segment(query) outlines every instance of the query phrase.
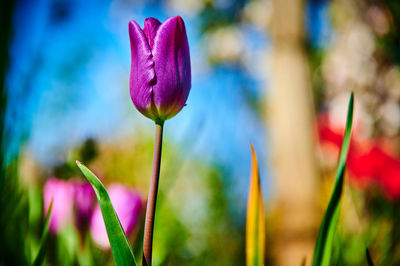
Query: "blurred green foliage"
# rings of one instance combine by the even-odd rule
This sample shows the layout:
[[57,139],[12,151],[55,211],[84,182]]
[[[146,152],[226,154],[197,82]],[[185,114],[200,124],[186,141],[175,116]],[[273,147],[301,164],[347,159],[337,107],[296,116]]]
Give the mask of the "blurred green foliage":
[[[209,165],[203,162],[187,159],[169,142],[165,141],[164,145],[161,171],[160,188],[156,216],[153,257],[154,265],[244,265],[244,259],[244,224],[231,222],[237,220],[228,205],[227,189],[222,177],[223,169],[216,165]],[[103,180],[105,186],[114,182],[124,183],[141,191],[144,198],[148,186],[153,145],[152,135],[145,132],[140,132],[134,138],[125,140],[119,145],[112,145],[96,143],[90,140],[91,144],[84,143],[81,147],[72,150],[68,158],[81,158],[90,153],[86,149],[97,156],[92,157],[89,164]],[[114,265],[110,251],[103,251],[96,246],[91,239],[87,226],[79,229],[74,224],[70,224],[57,235],[49,234],[45,265]],[[58,175],[66,179],[78,177],[69,160],[55,168],[49,173],[38,171],[36,184],[30,187],[26,199],[29,204],[29,212],[24,213],[27,226],[18,233],[25,232],[19,243],[15,238],[7,241],[14,244],[29,242],[28,253],[32,256],[37,253],[43,226],[44,213],[42,191],[41,187],[46,175]],[[142,229],[138,228],[138,232],[131,239],[134,251],[139,263],[141,259],[141,246],[143,234]],[[24,256],[8,255],[9,258],[24,258]],[[15,231],[10,231],[10,236],[16,236]],[[8,209],[0,213],[11,213]],[[143,216],[139,227],[143,227]],[[20,261],[16,265],[26,265]],[[17,224],[22,226],[21,219]]]
[[26,265],[28,261],[25,252],[26,243],[25,239],[28,228],[28,219],[27,198],[26,193],[20,189],[18,177],[18,160],[14,159],[6,163],[6,153],[7,149],[9,132],[5,127],[5,116],[7,108],[7,91],[5,79],[9,63],[8,49],[10,40],[12,35],[12,13],[14,5],[14,1],[2,1],[0,4],[0,23],[2,26],[2,34],[0,34],[0,204],[1,208],[0,213],[0,265]]

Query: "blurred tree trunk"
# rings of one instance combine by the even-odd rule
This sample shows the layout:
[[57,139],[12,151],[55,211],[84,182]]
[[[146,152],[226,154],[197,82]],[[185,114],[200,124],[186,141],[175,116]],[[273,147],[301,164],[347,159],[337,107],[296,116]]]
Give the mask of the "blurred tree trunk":
[[303,258],[307,257],[307,264],[311,262],[316,233],[316,221],[320,216],[316,213],[317,185],[317,169],[314,151],[313,122],[313,104],[309,68],[305,51],[303,18],[304,10],[304,3],[300,0],[272,0],[273,11],[271,25],[271,33],[273,46],[271,63],[272,69],[271,88],[268,100],[268,117],[270,126],[273,164],[276,180],[276,206],[278,222],[277,235],[274,258],[278,265],[288,266],[293,265],[300,265]]

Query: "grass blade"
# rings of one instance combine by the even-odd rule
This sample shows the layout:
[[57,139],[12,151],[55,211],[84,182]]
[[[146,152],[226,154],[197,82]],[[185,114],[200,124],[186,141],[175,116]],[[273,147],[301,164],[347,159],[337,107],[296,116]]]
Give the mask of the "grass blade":
[[339,214],[341,197],[343,189],[344,177],[348,152],[350,143],[351,131],[353,116],[353,110],[354,98],[353,93],[351,93],[348,107],[346,127],[341,149],[340,154],[336,175],[334,189],[324,216],[319,230],[315,247],[312,265],[315,266],[329,266],[332,253],[334,236],[337,227]]
[[121,225],[117,215],[112,205],[111,201],[107,192],[103,185],[100,181],[88,168],[78,161],[76,161],[78,166],[84,175],[92,186],[95,192],[103,217],[112,252],[116,265],[118,266],[127,265],[125,266],[137,265],[132,251],[129,242],[123,229]]
[[51,200],[48,211],[46,217],[45,221],[44,226],[43,232],[40,241],[40,245],[38,253],[35,259],[32,263],[32,265],[37,266],[38,266],[42,265],[45,257],[45,251],[46,247],[47,239],[49,228],[49,223],[52,211],[53,204],[53,200]]
[[369,250],[367,247],[365,251],[366,253],[366,258],[368,266],[374,266],[374,264],[371,256],[369,252]]
[[306,256],[304,257],[303,258],[300,265],[302,266],[306,266],[307,259]]
[[264,263],[265,230],[264,223],[263,204],[262,193],[260,183],[260,179],[257,160],[256,154],[252,145],[250,145],[252,153],[252,165],[250,185],[249,190],[247,210],[246,229],[246,266],[254,266],[263,265]]

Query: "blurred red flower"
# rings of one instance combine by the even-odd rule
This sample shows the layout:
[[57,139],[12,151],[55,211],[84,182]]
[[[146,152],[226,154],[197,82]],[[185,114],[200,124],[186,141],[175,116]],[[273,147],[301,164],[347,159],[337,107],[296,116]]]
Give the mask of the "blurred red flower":
[[[389,152],[379,140],[360,140],[353,134],[350,146],[347,163],[347,168],[350,174],[350,178],[351,184],[363,187],[379,187],[387,199],[394,200],[400,199],[400,159]],[[323,151],[330,153],[335,153],[336,158],[338,157],[344,131],[344,127],[333,126],[326,112],[318,117],[318,138]]]

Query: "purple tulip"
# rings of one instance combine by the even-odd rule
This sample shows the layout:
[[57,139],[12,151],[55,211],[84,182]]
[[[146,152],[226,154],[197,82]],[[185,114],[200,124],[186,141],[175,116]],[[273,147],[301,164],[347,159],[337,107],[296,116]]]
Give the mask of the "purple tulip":
[[143,31],[135,20],[129,21],[129,29],[131,48],[130,94],[133,102],[137,109],[145,116],[157,122],[162,122],[176,115],[182,108],[185,104],[191,87],[191,73],[189,47],[184,22],[180,16],[169,18],[162,23],[154,18],[149,18],[145,19]]
[[44,203],[45,213],[46,215],[51,201],[53,198],[53,203],[52,214],[51,214],[49,227],[51,232],[55,233],[59,233],[68,223],[71,223],[73,215],[74,192],[74,188],[72,184],[63,180],[57,179],[52,177],[47,180],[44,186]]
[[[140,196],[135,192],[119,184],[112,184],[107,190],[113,206],[117,214],[123,228],[126,234],[129,235],[133,230],[138,221],[142,207],[142,201]],[[93,240],[100,248],[105,249],[109,249],[110,247],[108,238],[105,226],[99,205],[97,204],[92,214],[90,222],[90,232]]]

